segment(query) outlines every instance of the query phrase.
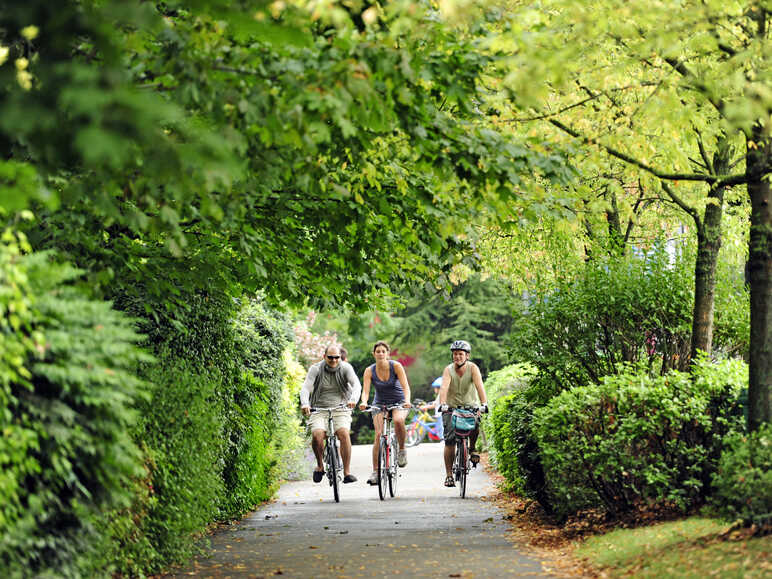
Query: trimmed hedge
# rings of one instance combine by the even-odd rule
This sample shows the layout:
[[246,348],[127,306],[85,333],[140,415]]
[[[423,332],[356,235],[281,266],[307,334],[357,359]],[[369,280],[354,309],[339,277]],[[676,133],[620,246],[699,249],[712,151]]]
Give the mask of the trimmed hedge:
[[535,432],[547,477],[561,501],[557,509],[564,513],[600,503],[612,513],[630,510],[642,504],[660,503],[686,509],[704,502],[710,490],[711,477],[716,470],[724,435],[743,428],[742,417],[737,405],[738,394],[747,381],[747,368],[740,360],[716,364],[700,361],[691,375],[674,371],[664,376],[652,378],[633,370],[619,375],[606,377],[601,384],[572,389],[552,399],[545,407],[534,410]]
[[152,399],[140,407],[141,418],[134,436],[146,448],[147,480],[138,482],[136,501],[130,512],[113,512],[106,527],[114,537],[110,566],[125,575],[159,571],[174,563],[182,563],[196,552],[198,541],[212,522],[238,517],[272,495],[278,477],[276,448],[273,438],[286,418],[280,407],[286,382],[285,352],[291,343],[291,328],[288,317],[267,307],[257,298],[241,305],[223,295],[192,295],[186,318],[152,331],[160,363],[146,367],[144,375],[152,385]]
[[537,370],[529,364],[513,364],[490,374],[485,383],[491,410],[490,418],[482,423],[491,442],[491,460],[505,480],[507,487],[521,495],[537,500],[548,514],[554,513],[553,500],[541,461],[539,448],[533,429],[533,417],[535,409],[545,405],[550,393],[539,384]]
[[[297,369],[288,380],[286,367],[292,334],[288,316],[265,307],[258,297],[242,305],[223,294],[188,296],[182,319],[159,316],[160,323],[147,318],[142,322],[156,359],[139,347],[138,321],[112,308],[109,302],[91,299],[88,288],[77,286],[81,273],[69,265],[55,263],[53,254],[22,255],[30,250],[22,235],[5,234],[0,244],[0,442],[0,565],[6,577],[144,576],[188,559],[211,522],[239,516],[270,496],[281,472],[276,458],[303,444],[297,425]],[[134,313],[148,316],[136,302]],[[292,413],[286,403],[292,397]]]

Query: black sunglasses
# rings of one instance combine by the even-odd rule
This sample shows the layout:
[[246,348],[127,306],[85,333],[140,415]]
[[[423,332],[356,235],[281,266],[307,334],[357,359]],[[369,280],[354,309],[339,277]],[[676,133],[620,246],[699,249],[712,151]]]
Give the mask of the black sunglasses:
[[327,359],[331,360],[338,359],[341,357],[339,356],[333,356],[329,355],[328,354]]

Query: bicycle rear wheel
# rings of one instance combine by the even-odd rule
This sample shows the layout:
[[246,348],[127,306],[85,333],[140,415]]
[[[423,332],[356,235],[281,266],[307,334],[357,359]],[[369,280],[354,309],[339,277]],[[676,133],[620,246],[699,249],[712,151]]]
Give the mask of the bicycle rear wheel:
[[389,467],[388,446],[385,437],[381,437],[379,449],[378,464],[378,484],[379,496],[382,501],[386,498],[387,488],[388,469]]
[[327,474],[331,485],[333,488],[334,499],[336,503],[340,501],[339,490],[338,461],[336,455],[337,449],[336,445],[328,440],[326,451]]
[[389,475],[388,479],[389,491],[391,498],[396,495],[398,472],[398,466],[396,458],[397,456],[397,445],[396,438],[392,435],[390,443],[390,450],[389,454],[391,458],[388,471]]

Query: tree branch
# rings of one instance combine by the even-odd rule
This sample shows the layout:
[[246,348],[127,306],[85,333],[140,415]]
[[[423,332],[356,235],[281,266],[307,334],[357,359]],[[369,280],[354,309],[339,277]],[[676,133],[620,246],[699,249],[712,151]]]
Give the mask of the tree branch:
[[589,95],[588,98],[566,106],[556,111],[537,116],[520,118],[506,119],[505,122],[525,122],[548,119],[552,117],[557,116],[569,110],[582,106],[588,102],[595,100],[603,96],[608,96],[608,93],[629,90],[633,88],[638,88],[642,86],[650,86],[658,84],[653,82],[644,82],[639,85],[629,85],[622,87],[618,87],[599,92],[595,94],[585,87],[580,87]]
[[706,152],[703,141],[702,136],[699,130],[695,127],[694,129],[697,135],[697,141],[700,154],[704,162],[704,166],[709,172],[714,173],[715,169]]
[[702,229],[702,223],[699,215],[696,209],[688,205],[682,200],[675,193],[666,181],[661,181],[661,185],[663,189],[668,195],[681,209],[692,217],[699,231]]
[[744,183],[746,178],[745,175],[739,175],[731,176],[721,179],[717,176],[712,174],[666,173],[660,171],[614,148],[600,142],[594,138],[585,136],[559,121],[555,119],[549,119],[549,122],[554,126],[573,137],[579,139],[585,143],[595,145],[603,149],[610,155],[637,167],[661,179],[670,180],[678,180],[704,182],[712,184],[718,182],[722,184],[729,185]]

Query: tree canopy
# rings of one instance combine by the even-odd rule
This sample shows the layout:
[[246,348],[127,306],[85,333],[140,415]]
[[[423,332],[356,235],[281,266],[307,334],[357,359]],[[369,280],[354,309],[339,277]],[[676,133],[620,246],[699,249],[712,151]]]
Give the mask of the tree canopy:
[[393,296],[420,281],[441,280],[452,265],[469,256],[470,221],[486,219],[490,206],[517,195],[523,174],[536,173],[549,179],[568,180],[571,176],[563,159],[486,128],[475,107],[481,74],[489,59],[470,35],[457,34],[432,16],[430,7],[397,2],[379,11],[361,31],[342,8],[317,14],[303,2],[248,8],[238,1],[164,3],[158,10],[144,3],[76,2],[53,8],[44,2],[32,2],[4,11],[0,22],[13,66],[2,67],[4,92],[0,128],[8,183],[23,184],[6,210],[33,207],[39,219],[27,228],[34,247],[57,247],[89,270],[91,284],[104,287],[105,295],[141,293],[146,307],[159,315],[179,298],[181,287],[261,288],[274,301],[360,307]]

